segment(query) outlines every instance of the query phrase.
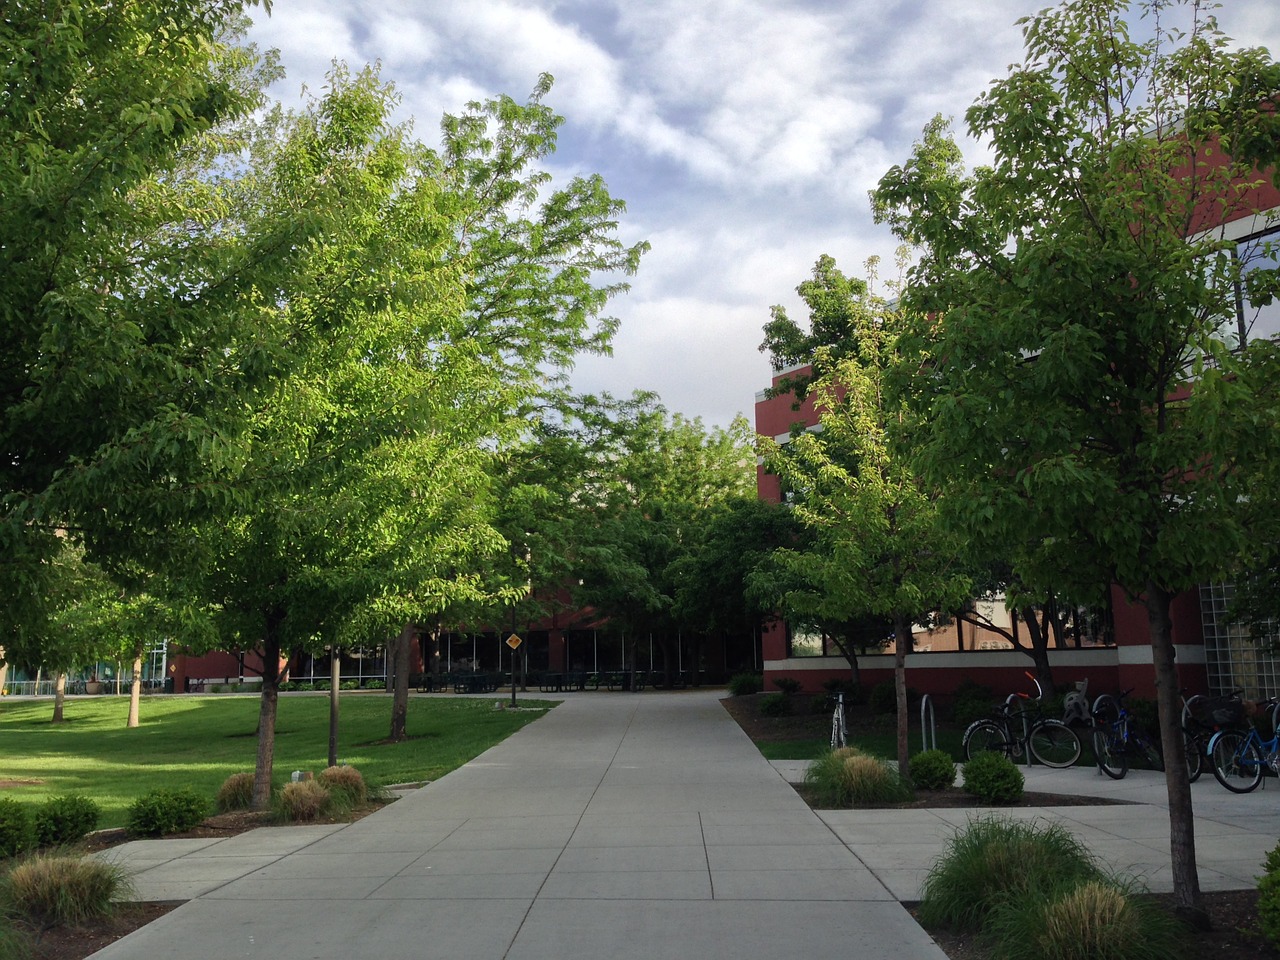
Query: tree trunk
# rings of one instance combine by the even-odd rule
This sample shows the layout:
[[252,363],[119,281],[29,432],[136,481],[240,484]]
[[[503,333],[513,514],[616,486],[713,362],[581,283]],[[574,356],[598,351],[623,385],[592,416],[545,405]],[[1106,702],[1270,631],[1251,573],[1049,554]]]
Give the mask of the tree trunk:
[[[67,677],[66,671],[58,671],[55,680],[55,693],[52,723],[64,723],[65,690]],[[37,691],[39,683],[39,670],[37,676]]]
[[910,619],[902,615],[894,617],[895,633],[894,679],[897,711],[897,756],[900,774],[906,778],[909,768],[909,715],[905,674],[905,657],[912,647],[912,635]]
[[338,765],[338,742],[340,707],[340,660],[339,649],[336,644],[330,646],[330,691],[329,695],[330,705],[329,723],[328,766],[332,767]]
[[144,651],[140,648],[136,648],[133,655],[129,705],[126,724],[126,728],[138,728],[140,720],[140,699],[142,684],[142,671]]
[[407,739],[407,723],[408,683],[410,656],[415,634],[414,624],[405,623],[399,636],[394,642],[394,678],[391,723],[389,739],[393,742],[399,742]]
[[281,647],[279,632],[282,616],[274,611],[267,619],[263,648],[262,686],[257,734],[257,749],[254,776],[252,810],[267,810],[271,804],[275,730],[278,707],[279,675],[279,666]]
[[1208,922],[1199,885],[1195,849],[1193,807],[1186,763],[1179,701],[1179,688],[1171,632],[1170,605],[1171,597],[1168,591],[1149,581],[1145,595],[1157,688],[1159,722],[1169,808],[1173,889],[1177,912],[1195,927],[1206,929]]
[[1034,665],[1036,678],[1040,683],[1044,697],[1052,697],[1055,692],[1055,687],[1048,655],[1048,632],[1037,616],[1034,607],[1028,606],[1020,610],[1021,618],[1027,624],[1031,648],[1023,650],[1031,657]]

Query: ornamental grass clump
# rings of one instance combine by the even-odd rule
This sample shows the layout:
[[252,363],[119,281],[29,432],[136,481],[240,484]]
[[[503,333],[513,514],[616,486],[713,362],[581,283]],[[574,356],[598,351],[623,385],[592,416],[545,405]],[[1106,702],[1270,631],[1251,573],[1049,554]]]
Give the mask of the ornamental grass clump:
[[857,746],[848,746],[825,754],[812,762],[806,772],[805,783],[818,806],[832,808],[847,808],[852,806],[897,803],[911,798],[911,790],[894,768],[881,759],[868,755]]
[[1259,896],[1257,909],[1260,929],[1264,935],[1273,945],[1280,947],[1280,844],[1269,852],[1264,862],[1264,874],[1259,880],[1258,888]]
[[990,914],[983,937],[989,943],[994,960],[1176,960],[1183,955],[1183,925],[1148,898],[1112,879],[1094,879],[1063,883],[1000,903]]
[[278,808],[282,818],[291,822],[308,822],[319,818],[328,811],[331,801],[330,792],[317,780],[303,780],[285,784],[278,796]]
[[944,926],[959,930],[979,930],[997,905],[1022,898],[1040,890],[1051,890],[1060,884],[1106,879],[1093,857],[1076,837],[1057,824],[1018,821],[997,817],[985,817],[971,821],[949,840],[946,850],[934,864],[924,882],[918,916],[925,926]]
[[365,781],[359,770],[351,766],[341,765],[325,768],[319,775],[318,779],[322,786],[335,796],[343,795],[347,806],[359,806],[367,801],[368,791]]
[[38,853],[14,866],[0,882],[0,901],[17,916],[43,928],[55,926],[73,926],[111,914],[119,902],[133,895],[133,889],[127,873],[122,866],[103,860],[52,853]]
[[218,812],[225,812],[250,809],[252,805],[254,777],[252,773],[241,772],[230,775],[223,783],[219,790],[215,800],[215,806]]

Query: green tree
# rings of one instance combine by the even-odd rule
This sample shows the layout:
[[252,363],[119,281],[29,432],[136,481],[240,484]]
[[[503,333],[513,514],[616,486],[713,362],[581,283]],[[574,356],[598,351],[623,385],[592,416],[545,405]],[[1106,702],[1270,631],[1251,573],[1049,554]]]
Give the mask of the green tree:
[[936,492],[921,482],[905,454],[904,405],[886,389],[887,373],[898,360],[898,339],[904,324],[902,314],[864,286],[845,285],[849,325],[840,357],[820,346],[813,357],[817,379],[811,384],[822,431],[796,431],[788,443],[779,445],[766,437],[759,442],[767,465],[797,494],[792,504],[798,518],[813,531],[818,550],[799,555],[798,565],[846,615],[888,618],[893,625],[897,703],[897,754],[902,770],[908,763],[908,724],[905,660],[913,645],[913,624],[928,619],[935,611],[953,608],[966,597],[971,584],[959,560],[959,542],[941,526]]
[[1256,213],[1257,161],[1275,162],[1275,139],[1266,155],[1233,156],[1236,145],[1256,146],[1275,131],[1273,104],[1237,98],[1240,85],[1273,70],[1265,50],[1234,50],[1200,3],[1150,4],[1145,40],[1132,39],[1121,0],[1071,0],[1022,22],[1027,58],[981,97],[965,115],[970,133],[990,146],[994,162],[967,174],[941,120],[931,122],[907,163],[886,173],[873,197],[877,216],[922,252],[905,295],[917,322],[906,388],[927,431],[917,461],[928,479],[961,484],[961,495],[949,498],[967,536],[1018,545],[1018,573],[1028,584],[1054,584],[1081,598],[1113,579],[1147,606],[1166,760],[1175,896],[1183,910],[1200,913],[1191,803],[1182,751],[1169,607],[1171,595],[1229,570],[1244,540],[1242,466],[1275,455],[1274,413],[1257,405],[1273,375],[1269,351],[1239,344],[1234,292],[1243,259],[1260,252],[1227,240],[1212,224]]

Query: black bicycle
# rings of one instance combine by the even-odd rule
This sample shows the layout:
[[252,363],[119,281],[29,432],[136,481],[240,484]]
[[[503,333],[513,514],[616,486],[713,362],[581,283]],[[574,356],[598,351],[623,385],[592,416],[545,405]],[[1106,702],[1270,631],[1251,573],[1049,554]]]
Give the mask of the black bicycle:
[[1042,689],[1033,674],[1026,673],[1038,689],[1035,698],[1025,693],[1014,693],[1002,704],[997,706],[993,717],[974,721],[964,732],[963,747],[966,758],[971,759],[983,752],[999,752],[1014,760],[1021,759],[1026,751],[1043,765],[1056,768],[1065,768],[1075,763],[1081,752],[1081,744],[1075,732],[1060,720],[1044,717],[1041,709]]

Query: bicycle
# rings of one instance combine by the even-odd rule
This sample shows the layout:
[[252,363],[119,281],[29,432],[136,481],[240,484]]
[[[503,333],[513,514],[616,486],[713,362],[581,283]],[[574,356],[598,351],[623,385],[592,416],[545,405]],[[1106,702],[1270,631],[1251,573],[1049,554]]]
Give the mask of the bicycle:
[[[1261,782],[1267,766],[1274,772],[1280,771],[1280,732],[1275,730],[1277,699],[1271,698],[1254,707],[1265,705],[1270,709],[1272,717],[1273,737],[1265,741],[1253,725],[1246,730],[1224,730],[1214,734],[1209,744],[1209,753],[1214,775],[1225,788],[1236,793],[1246,793],[1256,789]],[[1242,711],[1247,715],[1250,709],[1246,703]]]
[[843,700],[843,693],[837,693],[836,698],[836,703],[833,713],[830,745],[832,750],[846,747],[847,731]]
[[1194,774],[1188,778],[1193,783],[1205,768],[1210,742],[1214,735],[1225,728],[1242,726],[1244,718],[1242,691],[1237,690],[1230,694],[1213,697],[1198,694],[1184,700],[1182,715],[1182,724],[1188,756],[1189,774],[1191,770],[1191,752],[1196,756]]
[[[1092,741],[1096,762],[1100,771],[1113,779],[1122,780],[1128,772],[1131,757],[1143,757],[1153,769],[1163,769],[1163,757],[1158,745],[1133,719],[1123,701],[1132,692],[1132,688],[1116,695],[1104,694],[1095,699],[1092,711],[1094,726]],[[1199,776],[1199,755],[1188,751],[1188,772],[1191,777],[1193,760],[1196,768],[1192,779]]]
[[[1026,752],[1047,767],[1066,768],[1075,763],[1081,752],[1080,742],[1075,732],[1060,720],[1045,717],[1040,713],[1043,691],[1033,674],[1026,673],[1038,689],[1035,698],[1025,693],[1011,694],[1004,703],[995,707],[995,717],[973,721],[963,734],[963,751],[969,761],[982,752],[999,752],[1011,759],[1020,759]],[[1015,722],[1021,726],[1021,736],[1015,731]]]

